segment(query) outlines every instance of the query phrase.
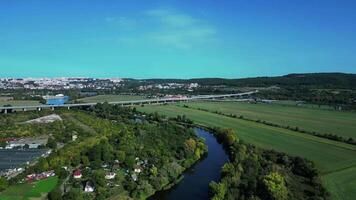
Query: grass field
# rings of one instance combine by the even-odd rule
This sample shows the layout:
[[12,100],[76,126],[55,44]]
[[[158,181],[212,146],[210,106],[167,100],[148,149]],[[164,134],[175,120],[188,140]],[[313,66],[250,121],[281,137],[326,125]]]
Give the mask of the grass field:
[[44,196],[47,193],[54,189],[58,182],[58,177],[50,177],[50,178],[38,181],[34,183],[27,183],[15,185],[10,187],[6,190],[4,192],[0,193],[0,200],[29,200],[35,198],[40,198]]
[[234,114],[238,116],[242,115],[247,118],[257,120],[259,119],[281,125],[295,127],[309,131],[315,131],[320,133],[335,134],[347,138],[351,137],[356,140],[356,112],[346,112],[334,111],[322,109],[280,105],[272,104],[253,104],[242,102],[191,102],[191,103],[186,104],[195,108],[202,108],[213,111],[219,111],[228,114]]
[[[323,175],[323,182],[327,189],[331,192],[333,199],[352,199],[356,195],[356,191],[353,187],[356,183],[356,173],[349,173],[356,171],[356,146],[346,144],[288,130],[269,126],[257,123],[223,116],[207,112],[181,107],[174,105],[167,105],[163,106],[152,106],[138,107],[139,110],[147,112],[153,112],[157,111],[168,116],[175,116],[179,114],[184,114],[195,122],[201,124],[211,126],[216,126],[235,129],[241,139],[245,141],[265,149],[274,149],[278,151],[285,152],[291,155],[304,157],[314,161],[317,167]],[[344,176],[338,176],[338,174],[344,174]],[[340,187],[339,183],[345,184]]]
[[12,100],[8,101],[0,101],[0,107],[5,106],[3,105],[7,105],[9,104],[13,106],[20,106],[27,105],[25,106],[41,105],[38,101],[22,100]]
[[80,99],[77,100],[83,102],[87,103],[91,103],[106,102],[104,101],[111,102],[123,101],[134,100],[139,100],[146,99],[146,97],[145,96],[133,95],[100,95],[96,96],[88,97]]

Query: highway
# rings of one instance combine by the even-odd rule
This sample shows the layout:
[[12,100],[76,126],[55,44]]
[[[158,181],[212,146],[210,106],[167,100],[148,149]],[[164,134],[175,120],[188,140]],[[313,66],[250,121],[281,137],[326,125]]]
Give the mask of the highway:
[[[189,101],[209,99],[216,99],[230,97],[237,97],[248,96],[254,94],[258,92],[258,90],[248,92],[232,94],[214,95],[201,95],[184,98],[166,98],[152,99],[136,100],[122,101],[112,102],[108,102],[109,104],[125,106],[141,105],[146,104],[160,104],[180,102],[185,101]],[[74,104],[52,105],[42,105],[28,106],[24,105],[22,106],[0,107],[1,112],[6,114],[9,111],[16,110],[20,110],[24,111],[33,110],[35,109],[41,111],[39,110],[46,109],[50,109],[54,110],[56,108],[65,108],[69,109],[73,107],[87,107],[94,106],[98,103],[105,103],[103,102],[96,102],[94,103],[78,103]]]

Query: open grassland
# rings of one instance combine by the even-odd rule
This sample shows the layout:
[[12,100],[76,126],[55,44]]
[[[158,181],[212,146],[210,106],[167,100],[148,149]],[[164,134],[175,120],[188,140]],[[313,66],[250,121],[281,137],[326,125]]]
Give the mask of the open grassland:
[[[321,171],[326,188],[331,192],[333,199],[352,199],[356,195],[356,191],[353,187],[356,183],[356,179],[344,181],[348,173],[356,171],[356,146],[329,140],[280,128],[273,127],[258,123],[219,115],[208,112],[191,109],[175,105],[165,105],[163,106],[152,106],[138,107],[139,111],[150,112],[158,112],[167,116],[172,117],[183,114],[198,124],[228,128],[232,128],[236,130],[240,138],[249,143],[265,149],[274,149],[278,151],[285,152],[291,155],[303,157],[315,162],[317,168]],[[335,175],[340,173],[346,173],[344,177]],[[337,183],[343,183],[342,187]]]
[[352,138],[356,140],[356,112],[348,112],[334,111],[322,109],[280,105],[272,104],[253,104],[242,102],[192,102],[186,104],[195,108],[201,108],[213,111],[218,111],[227,114],[233,114],[238,116],[243,115],[245,118],[270,122],[284,126],[297,127],[304,130],[317,132],[325,134],[335,134],[347,138]]
[[4,105],[19,106],[30,106],[41,105],[38,101],[24,100],[12,100],[8,101],[0,101],[0,107],[3,107]]
[[58,177],[50,177],[50,178],[42,180],[32,183],[28,183],[18,184],[10,187],[6,190],[4,192],[0,193],[0,200],[29,200],[35,198],[39,198],[54,189],[58,182]]
[[97,95],[99,96],[85,97],[87,98],[78,99],[78,101],[86,103],[98,103],[107,101],[108,102],[126,101],[133,100],[139,100],[146,99],[146,97],[145,96],[133,95]]
[[356,167],[352,167],[341,171],[328,174],[322,177],[323,182],[325,186],[329,191],[332,195],[333,199],[355,199],[356,177]]

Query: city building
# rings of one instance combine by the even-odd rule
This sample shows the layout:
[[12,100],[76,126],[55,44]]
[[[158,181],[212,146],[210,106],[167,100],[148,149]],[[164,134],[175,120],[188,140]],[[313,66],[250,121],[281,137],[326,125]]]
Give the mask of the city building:
[[43,96],[43,100],[44,99],[46,100],[46,104],[49,105],[62,105],[66,103],[67,101],[68,103],[69,97],[67,96],[62,95],[64,94],[57,94],[59,95],[51,96]]

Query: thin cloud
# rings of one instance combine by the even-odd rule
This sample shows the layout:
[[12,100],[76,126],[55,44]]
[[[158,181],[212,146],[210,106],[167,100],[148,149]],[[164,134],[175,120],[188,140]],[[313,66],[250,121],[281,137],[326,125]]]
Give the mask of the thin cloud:
[[153,10],[149,10],[147,13],[148,16],[153,17],[160,21],[162,24],[173,27],[183,27],[197,25],[195,24],[200,23],[200,20],[196,19],[189,15],[183,13],[179,13],[179,12],[166,9],[155,9]]
[[106,17],[105,20],[108,23],[116,25],[121,28],[130,29],[131,29],[135,28],[137,23],[135,19],[124,17]]
[[124,27],[127,26],[133,27],[133,23],[135,28],[130,29],[130,32],[121,33],[117,41],[121,44],[126,45],[148,45],[168,48],[185,49],[207,46],[218,41],[217,29],[214,26],[203,20],[178,10],[172,9],[161,9],[154,9],[144,12],[144,16],[139,20],[131,19],[124,17],[109,17],[105,19],[108,23],[114,23]]
[[195,46],[199,46],[210,43],[217,40],[217,31],[215,27],[200,19],[194,17],[185,13],[170,9],[155,9],[147,11],[147,15],[154,21],[155,21],[159,24],[156,31],[149,34],[149,38],[155,42],[159,44],[177,47],[178,48],[191,48]]

